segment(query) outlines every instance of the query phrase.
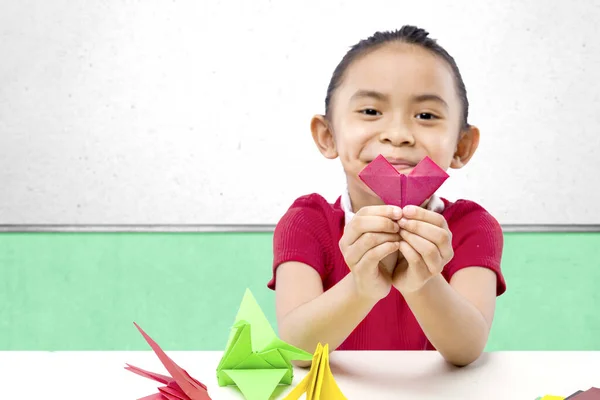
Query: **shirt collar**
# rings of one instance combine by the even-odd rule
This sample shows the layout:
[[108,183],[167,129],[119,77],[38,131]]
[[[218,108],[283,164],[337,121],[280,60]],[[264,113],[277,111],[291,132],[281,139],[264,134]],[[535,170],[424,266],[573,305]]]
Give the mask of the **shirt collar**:
[[[340,204],[345,216],[345,225],[349,222],[355,214],[352,209],[349,193],[347,187],[346,187],[341,196],[341,202]],[[427,209],[438,213],[442,213],[445,209],[445,205],[443,201],[440,197],[433,193],[425,207]]]

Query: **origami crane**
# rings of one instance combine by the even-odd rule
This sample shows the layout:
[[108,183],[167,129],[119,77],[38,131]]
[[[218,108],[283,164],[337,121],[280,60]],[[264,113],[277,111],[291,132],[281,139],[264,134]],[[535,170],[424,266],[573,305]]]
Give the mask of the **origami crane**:
[[291,384],[293,377],[293,367],[290,360],[303,360],[308,361],[312,359],[312,354],[286,343],[278,338],[267,319],[248,288],[245,293],[235,320],[226,348],[217,369],[217,378],[219,386],[227,386],[236,385],[247,400],[265,400],[269,398],[279,384]]
[[432,160],[428,157],[426,157],[418,163],[408,175],[402,174],[380,154],[359,173],[359,178],[380,197],[384,203],[401,207],[408,205],[420,205],[426,200],[448,179],[449,175]]
[[306,400],[347,400],[343,394],[335,381],[329,365],[329,348],[327,343],[324,347],[319,343],[313,357],[311,367],[309,372],[304,378],[283,400],[298,400],[306,392]]
[[134,324],[160,359],[160,360],[172,377],[150,372],[137,367],[126,364],[125,369],[147,378],[154,380],[166,385],[158,388],[159,393],[150,395],[137,400],[211,400],[208,394],[206,386],[192,377],[169,358],[153,339],[152,340],[134,321]]

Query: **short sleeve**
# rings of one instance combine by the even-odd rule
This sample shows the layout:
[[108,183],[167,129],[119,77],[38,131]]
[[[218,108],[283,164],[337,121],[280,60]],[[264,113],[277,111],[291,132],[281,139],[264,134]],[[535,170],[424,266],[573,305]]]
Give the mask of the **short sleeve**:
[[453,238],[454,258],[445,266],[443,274],[449,282],[452,275],[461,269],[469,267],[483,267],[492,270],[497,275],[497,297],[506,292],[506,283],[501,270],[501,264],[504,241],[502,229],[497,220],[483,208],[478,207],[470,207],[468,211],[454,219],[449,225]]
[[301,262],[315,269],[324,281],[327,275],[327,249],[328,243],[327,236],[328,228],[326,219],[319,211],[309,207],[297,206],[292,206],[284,215],[276,226],[273,238],[273,252],[272,279],[267,283],[268,288],[274,290],[276,285],[276,270],[283,263],[291,261]]

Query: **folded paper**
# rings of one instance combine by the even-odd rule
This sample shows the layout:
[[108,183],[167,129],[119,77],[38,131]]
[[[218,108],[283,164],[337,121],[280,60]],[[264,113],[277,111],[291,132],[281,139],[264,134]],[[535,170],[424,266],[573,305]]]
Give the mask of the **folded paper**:
[[600,400],[600,388],[592,387],[586,391],[580,392],[573,395],[567,398],[574,400]]
[[575,398],[575,396],[577,396],[579,394],[583,393],[583,391],[579,390],[578,391],[572,394],[565,398],[565,400],[571,399],[571,400]]
[[426,157],[418,163],[408,175],[402,174],[380,154],[359,173],[359,178],[374,192],[378,195],[385,204],[403,207],[407,205],[420,205],[426,200],[448,179],[449,175],[432,160],[428,157]]
[[600,400],[600,388],[592,387],[586,391],[579,390],[572,394],[567,397],[556,396],[550,395],[546,395],[542,397],[539,397],[535,400]]
[[335,381],[329,365],[329,347],[327,343],[324,347],[320,342],[313,356],[310,370],[304,378],[283,400],[298,400],[306,392],[306,400],[347,400],[343,394]]
[[277,386],[291,384],[293,377],[293,367],[290,360],[303,360],[308,361],[312,359],[312,354],[291,345],[278,338],[266,317],[249,289],[246,289],[223,355],[217,368],[217,378],[219,386],[237,386],[247,400],[264,400],[270,398]]
[[147,378],[154,380],[167,386],[158,387],[159,393],[141,398],[138,400],[211,400],[208,394],[207,387],[202,383],[193,378],[183,369],[170,359],[158,345],[155,341],[150,338],[135,322],[134,324],[146,340],[156,354],[171,376],[167,376],[147,371],[137,367],[126,364],[125,369]]

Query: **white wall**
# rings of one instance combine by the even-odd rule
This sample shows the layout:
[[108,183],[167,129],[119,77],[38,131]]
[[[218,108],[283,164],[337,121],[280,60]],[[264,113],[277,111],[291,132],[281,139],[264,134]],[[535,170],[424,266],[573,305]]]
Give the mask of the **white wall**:
[[423,26],[456,58],[465,80],[472,106],[470,121],[482,130],[481,148],[466,169],[454,173],[439,192],[450,199],[467,198],[480,202],[504,224],[600,224],[600,178],[600,39],[596,32],[600,19],[600,1],[549,2],[540,1],[306,1],[132,1],[0,0],[0,224],[273,224],[297,196],[318,191],[333,202],[344,184],[338,160],[329,162],[321,156],[310,138],[309,123],[312,114],[322,112],[326,87],[333,69],[350,45],[378,30],[398,28],[405,23]]

